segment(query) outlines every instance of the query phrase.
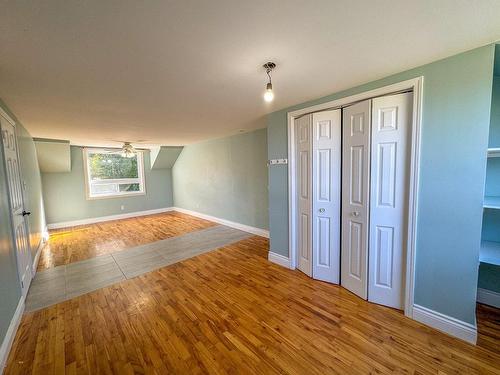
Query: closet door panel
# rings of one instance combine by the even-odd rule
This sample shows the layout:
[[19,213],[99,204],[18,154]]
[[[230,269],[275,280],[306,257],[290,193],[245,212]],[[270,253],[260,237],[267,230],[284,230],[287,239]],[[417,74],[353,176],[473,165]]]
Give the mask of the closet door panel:
[[409,140],[411,124],[412,104],[412,93],[406,93],[372,99],[372,144],[371,167],[371,192],[369,253],[369,284],[368,299],[373,302],[400,309],[404,309],[404,280],[406,253],[406,228],[407,200],[409,177]]
[[338,284],[340,276],[340,216],[341,138],[341,110],[331,110],[312,114],[313,140],[313,210],[313,278]]
[[342,164],[342,220],[341,269],[341,284],[347,289],[364,299],[367,298],[368,229],[369,221],[369,191],[370,135],[371,101],[367,100],[350,106],[343,109],[342,152],[343,157]]
[[296,243],[298,247],[298,259],[297,266],[299,270],[312,277],[312,197],[311,170],[312,160],[311,156],[312,144],[311,134],[312,132],[311,125],[312,115],[307,115],[295,120],[296,143],[297,167],[296,173],[297,177],[297,197],[298,219]]

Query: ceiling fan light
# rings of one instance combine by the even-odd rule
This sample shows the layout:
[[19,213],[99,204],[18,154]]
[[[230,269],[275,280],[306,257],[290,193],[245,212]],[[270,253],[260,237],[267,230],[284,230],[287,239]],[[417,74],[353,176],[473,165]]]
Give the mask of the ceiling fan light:
[[127,142],[123,144],[121,155],[122,157],[131,158],[135,156],[136,152],[136,151],[132,145],[129,143]]

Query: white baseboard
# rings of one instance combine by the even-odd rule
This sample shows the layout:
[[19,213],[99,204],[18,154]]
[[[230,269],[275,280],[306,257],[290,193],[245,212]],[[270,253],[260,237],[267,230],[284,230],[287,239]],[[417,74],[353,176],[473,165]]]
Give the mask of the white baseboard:
[[284,256],[273,252],[269,252],[268,255],[268,259],[269,261],[284,267],[287,268],[291,269],[291,263],[290,258]]
[[211,221],[237,229],[267,238],[269,238],[269,231],[259,228],[254,227],[239,223],[230,221],[225,219],[218,218],[210,215],[204,214],[186,209],[183,208],[173,207],[173,210],[176,211],[200,218]]
[[479,288],[478,287],[477,294],[477,302],[498,308],[500,308],[500,293],[485,289]]
[[15,336],[22,318],[25,306],[25,298],[26,297],[22,296],[19,301],[18,305],[12,318],[7,331],[5,335],[4,339],[0,347],[0,373],[3,373]]
[[174,209],[171,207],[166,208],[154,209],[149,210],[132,212],[128,213],[112,215],[93,218],[62,222],[55,223],[51,223],[47,225],[48,229],[56,229],[89,224],[108,221],[123,219],[134,217],[143,216],[161,213],[171,211]]
[[477,326],[464,322],[452,317],[443,314],[415,304],[413,307],[413,319],[414,319],[424,324],[446,333],[450,335],[461,339],[473,344],[476,344],[477,338]]
[[32,270],[32,274],[35,275],[38,265],[40,257],[42,250],[45,245],[47,241],[49,236],[47,227],[46,226],[42,234],[41,239],[34,258],[33,261]]

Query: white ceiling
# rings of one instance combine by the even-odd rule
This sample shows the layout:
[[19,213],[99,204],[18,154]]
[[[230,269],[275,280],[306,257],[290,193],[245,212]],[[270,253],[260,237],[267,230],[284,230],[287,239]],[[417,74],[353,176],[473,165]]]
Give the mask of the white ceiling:
[[[500,0],[364,0],[280,0],[141,1],[133,0],[45,1],[11,1],[0,11],[0,96],[35,137],[67,139],[74,144],[109,145],[111,140],[145,140],[151,144],[181,145],[266,126],[265,115],[276,110],[414,67],[498,40],[500,36]],[[273,77],[276,99],[270,106],[261,100],[267,77],[260,65],[269,60],[275,61],[278,66]]]

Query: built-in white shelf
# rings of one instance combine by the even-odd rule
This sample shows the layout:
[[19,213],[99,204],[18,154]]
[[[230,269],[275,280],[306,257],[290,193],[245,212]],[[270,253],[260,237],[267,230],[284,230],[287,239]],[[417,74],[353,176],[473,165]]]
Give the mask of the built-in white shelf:
[[485,263],[496,265],[500,265],[500,242],[482,241],[481,243],[480,254],[479,258],[480,262]]
[[500,148],[488,148],[488,154],[487,152],[488,157],[500,157]]
[[500,196],[485,196],[483,202],[483,207],[485,208],[496,209],[500,209]]

